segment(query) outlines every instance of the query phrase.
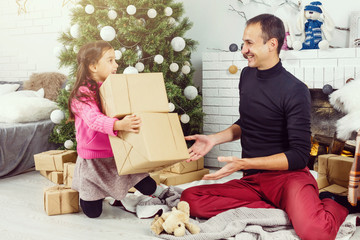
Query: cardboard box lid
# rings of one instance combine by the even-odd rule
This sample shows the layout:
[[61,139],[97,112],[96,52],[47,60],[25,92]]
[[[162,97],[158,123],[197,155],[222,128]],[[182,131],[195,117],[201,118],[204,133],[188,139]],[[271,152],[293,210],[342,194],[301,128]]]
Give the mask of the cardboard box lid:
[[103,111],[107,116],[120,118],[126,115],[138,112],[169,112],[168,101],[165,85],[162,73],[142,73],[138,74],[111,74],[104,82],[100,88],[100,95]]
[[139,133],[123,132],[122,139],[135,149],[138,152],[150,161],[179,160],[184,160],[189,158],[188,150],[177,113],[141,113],[137,115],[141,117],[142,123]]

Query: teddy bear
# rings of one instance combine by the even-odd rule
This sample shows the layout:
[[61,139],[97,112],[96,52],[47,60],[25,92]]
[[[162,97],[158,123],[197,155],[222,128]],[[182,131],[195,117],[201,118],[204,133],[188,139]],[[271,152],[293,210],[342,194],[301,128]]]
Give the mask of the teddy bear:
[[184,236],[186,228],[191,234],[196,234],[200,232],[200,227],[195,224],[189,222],[190,216],[190,208],[189,204],[185,201],[181,201],[177,204],[177,208],[175,207],[172,208],[172,211],[165,212],[160,216],[156,215],[151,225],[151,229],[157,236],[164,231],[169,234],[172,234],[177,237]]
[[304,10],[299,14],[296,26],[301,33],[301,38],[293,43],[293,49],[297,50],[310,49],[320,49],[324,50],[329,48],[329,43],[332,38],[332,33],[335,29],[335,25],[333,21],[329,15],[325,12],[320,1],[314,1],[304,7]]

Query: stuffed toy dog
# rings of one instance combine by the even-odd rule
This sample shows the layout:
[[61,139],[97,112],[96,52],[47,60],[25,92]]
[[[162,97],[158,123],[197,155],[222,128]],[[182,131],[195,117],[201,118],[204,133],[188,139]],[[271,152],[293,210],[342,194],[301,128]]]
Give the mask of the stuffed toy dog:
[[303,12],[300,12],[296,26],[301,33],[301,37],[300,41],[295,41],[292,47],[296,50],[309,49],[329,49],[329,43],[332,38],[332,33],[335,28],[334,22],[330,17],[324,10],[320,1],[315,1],[305,6]]

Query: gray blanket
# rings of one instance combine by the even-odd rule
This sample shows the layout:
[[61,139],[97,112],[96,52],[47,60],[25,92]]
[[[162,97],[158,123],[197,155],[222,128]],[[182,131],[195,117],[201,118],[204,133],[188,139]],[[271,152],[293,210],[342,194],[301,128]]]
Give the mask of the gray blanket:
[[26,123],[16,123],[12,124],[8,123],[0,123],[0,178],[13,176],[28,170],[35,166],[33,155],[39,153],[56,148],[56,146],[48,141],[49,136],[54,126],[54,124],[50,119],[41,121]]
[[[176,237],[172,235],[164,234],[160,234],[158,237],[165,239],[176,240],[206,240],[225,239],[231,237],[235,237],[235,240],[258,240],[262,239],[269,240],[296,240],[300,239],[295,232],[285,212],[279,209],[257,209],[242,207],[243,208],[232,209],[217,215],[204,222],[192,221],[201,228],[201,233],[192,235],[188,231],[184,237]],[[341,239],[346,236],[350,236],[355,232],[356,228],[355,224],[350,222],[345,222],[340,228],[336,239]]]

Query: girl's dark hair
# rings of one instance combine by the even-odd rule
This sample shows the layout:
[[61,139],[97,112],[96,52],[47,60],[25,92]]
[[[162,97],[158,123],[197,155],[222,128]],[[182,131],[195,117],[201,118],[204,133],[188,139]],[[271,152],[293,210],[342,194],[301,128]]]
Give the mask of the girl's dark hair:
[[278,42],[278,44],[277,51],[279,55],[282,46],[284,42],[285,34],[285,28],[283,23],[281,19],[273,15],[269,14],[261,14],[250,19],[246,22],[246,26],[259,23],[261,25],[262,35],[263,40],[265,45],[268,40],[272,38],[276,38]]
[[[112,49],[112,46],[106,41],[101,40],[94,42],[88,43],[82,46],[79,51],[77,55],[77,63],[78,65],[76,77],[76,81],[70,94],[68,103],[69,115],[69,120],[73,120],[75,116],[71,108],[71,104],[73,99],[83,102],[87,103],[87,100],[95,100],[99,107],[101,107],[99,93],[99,88],[97,82],[91,78],[91,73],[89,69],[89,65],[97,64],[103,55],[107,50]],[[95,96],[84,93],[79,91],[80,86],[86,86],[92,91],[96,93]]]

